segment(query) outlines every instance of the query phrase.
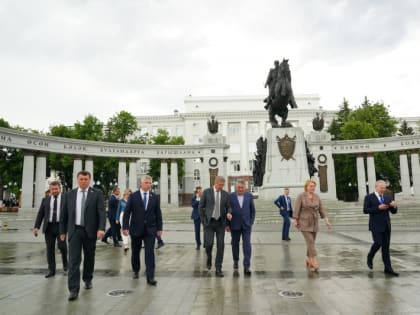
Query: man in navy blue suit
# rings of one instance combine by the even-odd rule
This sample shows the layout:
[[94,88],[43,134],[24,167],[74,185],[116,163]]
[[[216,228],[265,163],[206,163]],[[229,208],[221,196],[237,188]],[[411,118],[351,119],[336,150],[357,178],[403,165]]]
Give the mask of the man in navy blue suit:
[[374,256],[379,249],[382,248],[382,258],[384,265],[384,273],[391,276],[398,276],[399,274],[394,271],[391,265],[390,255],[389,251],[391,231],[391,224],[389,212],[393,214],[397,213],[397,206],[395,201],[384,195],[387,186],[383,180],[378,180],[375,184],[375,191],[365,197],[363,211],[365,214],[369,214],[369,230],[371,231],[374,242],[367,256],[367,265],[371,270],[373,267],[373,260]]
[[289,188],[284,188],[284,195],[279,196],[274,202],[275,205],[279,208],[279,212],[280,214],[283,218],[284,222],[283,221],[282,236],[282,240],[286,241],[290,241],[289,232],[291,223],[291,219],[293,211],[292,206],[291,200],[289,196]]
[[234,264],[234,270],[238,269],[239,253],[239,243],[242,235],[243,250],[244,260],[243,258],[244,273],[247,277],[251,275],[250,265],[251,255],[251,233],[255,218],[255,208],[252,194],[248,192],[245,192],[245,183],[243,180],[239,179],[236,184],[236,191],[230,194],[231,219],[228,223],[227,229],[230,230],[232,239],[231,241],[232,247],[232,252]]
[[155,286],[157,283],[154,277],[155,265],[154,246],[156,236],[161,236],[163,224],[159,197],[150,191],[152,184],[152,177],[146,175],[142,177],[139,190],[131,194],[127,202],[126,208],[123,219],[123,234],[128,237],[129,233],[131,237],[132,255],[131,259],[132,269],[134,273],[133,278],[138,280],[140,267],[140,253],[142,242],[144,242],[145,254],[146,275],[148,284]]
[[109,199],[108,204],[108,218],[110,225],[109,229],[106,232],[103,238],[102,237],[102,242],[107,243],[108,243],[107,239],[112,236],[114,247],[122,247],[119,243],[118,237],[119,231],[119,226],[116,222],[116,216],[119,204],[120,188],[116,187],[115,187],[112,194]]

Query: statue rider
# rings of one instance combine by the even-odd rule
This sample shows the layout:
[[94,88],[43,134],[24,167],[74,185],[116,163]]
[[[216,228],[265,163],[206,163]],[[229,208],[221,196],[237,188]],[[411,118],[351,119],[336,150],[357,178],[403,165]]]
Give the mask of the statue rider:
[[267,98],[263,101],[267,104],[263,107],[267,110],[270,105],[271,101],[274,98],[275,90],[276,83],[278,80],[280,65],[278,60],[274,60],[274,67],[269,70],[268,76],[264,87],[267,88],[268,85],[269,90],[269,94]]

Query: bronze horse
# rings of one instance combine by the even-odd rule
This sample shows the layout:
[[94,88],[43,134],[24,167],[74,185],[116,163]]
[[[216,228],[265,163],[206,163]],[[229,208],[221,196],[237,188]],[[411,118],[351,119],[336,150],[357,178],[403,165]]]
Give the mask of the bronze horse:
[[[267,105],[269,112],[269,119],[271,124],[273,128],[284,127],[293,127],[287,120],[288,114],[288,109],[287,105],[290,104],[291,108],[297,108],[297,106],[293,93],[291,85],[291,77],[288,59],[283,59],[278,69],[277,78],[275,85],[274,92],[272,96],[266,99]],[[280,116],[282,120],[280,126],[275,116],[277,115]]]

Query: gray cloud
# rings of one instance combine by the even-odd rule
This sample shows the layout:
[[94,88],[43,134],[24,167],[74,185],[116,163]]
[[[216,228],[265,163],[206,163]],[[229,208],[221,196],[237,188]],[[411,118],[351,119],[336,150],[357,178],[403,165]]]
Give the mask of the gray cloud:
[[[314,1],[221,1],[164,0],[114,1],[107,0],[27,1],[23,4],[12,0],[3,0],[0,4],[0,66],[0,83],[5,90],[0,95],[0,104],[22,111],[55,112],[60,115],[66,107],[73,110],[64,116],[68,123],[83,119],[87,110],[106,118],[117,110],[126,109],[137,115],[160,112],[170,113],[175,107],[181,109],[184,95],[262,94],[265,75],[275,58],[290,57],[295,85],[305,79],[308,83],[330,82],[321,74],[314,74],[305,70],[318,61],[334,67],[373,57],[397,48],[414,32],[419,30],[419,4],[415,1]],[[20,119],[15,123],[49,125],[45,118],[25,120],[11,109],[4,116]],[[293,86],[301,93],[317,92],[316,85]],[[419,82],[409,74],[407,80]],[[311,77],[299,79],[300,70],[303,75]]]

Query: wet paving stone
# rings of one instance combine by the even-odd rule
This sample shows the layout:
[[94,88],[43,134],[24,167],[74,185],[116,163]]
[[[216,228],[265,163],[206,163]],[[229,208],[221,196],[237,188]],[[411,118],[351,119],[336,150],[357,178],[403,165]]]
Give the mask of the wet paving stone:
[[[397,278],[390,278],[384,274],[380,253],[375,257],[373,272],[366,267],[366,255],[371,243],[370,236],[366,226],[349,226],[330,231],[321,230],[317,239],[318,258],[320,265],[319,272],[307,271],[305,265],[305,245],[302,235],[294,229],[291,233],[292,241],[286,244],[281,241],[280,225],[257,224],[252,235],[253,244],[251,264],[252,276],[245,278],[241,262],[237,271],[233,270],[230,236],[226,235],[223,269],[225,278],[216,278],[213,267],[209,272],[206,267],[205,251],[195,249],[192,225],[175,224],[169,225],[164,233],[165,247],[156,251],[156,288],[148,285],[142,268],[139,280],[132,279],[130,250],[127,255],[120,249],[98,242],[92,291],[81,289],[78,300],[68,303],[67,276],[62,270],[60,257],[57,251],[57,272],[55,277],[48,279],[43,278],[47,272],[44,241],[43,237],[34,238],[30,230],[31,221],[26,224],[20,222],[22,228],[17,231],[0,231],[0,314],[164,314],[360,314],[420,314],[420,229],[398,227],[393,230],[391,245],[391,257],[394,268],[401,275]],[[144,268],[144,255],[141,251],[141,263]]]

